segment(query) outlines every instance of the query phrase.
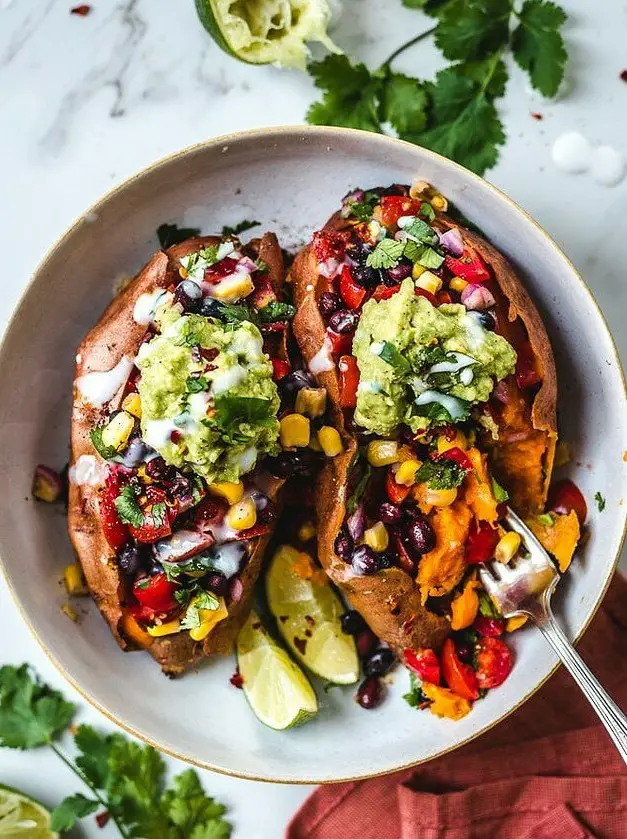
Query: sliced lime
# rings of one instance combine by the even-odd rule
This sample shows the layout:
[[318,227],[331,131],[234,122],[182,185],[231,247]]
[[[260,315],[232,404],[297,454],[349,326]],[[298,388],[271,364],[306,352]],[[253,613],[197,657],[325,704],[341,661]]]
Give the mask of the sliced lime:
[[56,839],[59,834],[50,830],[50,813],[39,803],[16,790],[0,785],[0,839]]
[[303,555],[291,546],[280,546],[271,561],[265,580],[268,604],[277,621],[278,628],[296,657],[312,672],[330,682],[343,685],[356,683],[360,670],[357,650],[353,637],[342,632],[340,618],[344,610],[342,603],[329,582],[315,582],[302,573]]
[[316,695],[308,679],[286,651],[274,641],[255,613],[252,611],[237,637],[237,658],[239,671],[243,681],[243,690],[255,714],[262,723],[274,729],[285,730],[304,723],[318,712],[318,703]]
[[196,0],[197,11],[203,25],[223,50],[243,61],[254,64],[267,64],[272,63],[304,69],[308,53],[306,41],[318,41],[334,52],[338,51],[326,33],[330,15],[328,0]]

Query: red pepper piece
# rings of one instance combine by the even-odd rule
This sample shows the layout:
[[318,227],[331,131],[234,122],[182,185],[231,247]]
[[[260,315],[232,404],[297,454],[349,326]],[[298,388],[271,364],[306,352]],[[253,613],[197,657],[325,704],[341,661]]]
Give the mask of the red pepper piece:
[[501,639],[493,637],[485,637],[478,641],[476,648],[476,654],[475,659],[477,667],[476,674],[476,681],[481,689],[487,689],[495,687],[503,683],[513,668],[513,656],[511,650]]
[[481,283],[490,280],[490,274],[483,260],[473,248],[466,246],[461,257],[457,258],[450,256],[445,257],[445,266],[456,276],[460,277],[470,283]]
[[358,309],[363,303],[367,293],[365,288],[354,281],[349,266],[344,266],[342,270],[339,284],[340,294],[344,301],[351,310]]
[[352,333],[346,334],[339,334],[330,329],[327,329],[327,335],[331,344],[333,353],[340,356],[346,355],[350,354],[352,346],[353,335]]
[[479,687],[477,677],[471,666],[462,662],[458,657],[453,640],[449,637],[444,643],[442,650],[441,662],[442,674],[444,679],[451,691],[468,700],[473,701],[479,697]]
[[411,487],[399,484],[395,480],[394,474],[391,469],[389,469],[386,476],[386,481],[385,485],[387,494],[390,501],[394,504],[398,505],[402,503],[410,493]]
[[424,289],[415,286],[415,295],[424,297],[430,302],[432,306],[437,307],[438,304],[435,296],[430,292]]
[[420,210],[421,202],[413,200],[407,196],[383,196],[380,201],[381,215],[381,220],[386,227],[392,226],[397,224],[400,217],[405,216],[417,216]]
[[272,359],[273,373],[273,380],[278,381],[290,372],[291,366],[289,362],[276,359]]
[[499,540],[499,536],[498,531],[494,529],[486,522],[480,522],[478,525],[475,519],[471,524],[470,531],[465,544],[465,560],[467,564],[478,564],[486,562],[493,557],[495,548]]
[[421,680],[437,685],[439,685],[441,680],[440,663],[434,651],[429,648],[423,648],[416,651],[409,649],[404,649],[403,654],[405,664],[408,668],[418,675]]
[[121,492],[121,482],[117,473],[111,471],[105,480],[105,487],[99,498],[99,511],[104,535],[111,547],[117,552],[129,541],[129,528],[120,520],[115,503],[115,499]]
[[313,236],[312,245],[317,261],[322,262],[330,258],[339,258],[343,255],[351,238],[351,234],[350,230],[339,231],[327,230],[315,232]]
[[204,280],[211,283],[216,283],[221,279],[235,272],[237,264],[237,260],[232,257],[227,257],[207,268],[204,273]]
[[373,294],[373,298],[377,301],[389,299],[391,297],[400,290],[400,284],[392,286],[387,286],[380,284],[376,286]]
[[517,358],[515,374],[517,384],[521,390],[531,387],[541,382],[541,378],[537,370],[536,363],[536,358],[529,341],[526,341],[517,348]]
[[246,299],[246,303],[258,310],[262,309],[270,303],[277,300],[277,297],[269,277],[267,273],[257,272],[253,276],[254,290]]
[[158,518],[153,515],[153,505],[143,510],[144,516],[144,520],[141,526],[137,528],[132,525],[129,525],[130,532],[136,541],[144,543],[152,543],[158,540],[169,536],[172,532],[170,517],[171,516],[169,508]]
[[439,291],[436,298],[438,306],[445,304],[449,304],[453,302],[453,299],[451,295],[448,291]]
[[146,608],[155,612],[168,612],[177,607],[177,602],[174,597],[174,593],[177,587],[176,584],[167,580],[165,573],[161,572],[141,581],[133,586],[133,595],[141,606]]
[[551,486],[549,493],[548,504],[548,509],[556,513],[566,515],[572,510],[574,510],[579,520],[580,524],[584,523],[587,517],[587,505],[584,497],[576,485],[569,479],[564,479]]
[[479,615],[474,622],[473,627],[479,634],[485,637],[497,637],[503,634],[505,629],[505,624],[504,620],[497,618],[491,618],[481,615]]
[[91,5],[85,4],[81,4],[70,9],[70,14],[84,17],[88,15],[91,11]]
[[339,375],[340,405],[344,408],[348,408],[355,407],[357,402],[357,390],[359,382],[359,371],[355,357],[350,355],[342,355],[338,363]]
[[467,454],[463,450],[458,447],[454,447],[439,454],[435,455],[432,459],[437,460],[447,459],[453,461],[466,471],[468,472],[472,470],[473,466]]

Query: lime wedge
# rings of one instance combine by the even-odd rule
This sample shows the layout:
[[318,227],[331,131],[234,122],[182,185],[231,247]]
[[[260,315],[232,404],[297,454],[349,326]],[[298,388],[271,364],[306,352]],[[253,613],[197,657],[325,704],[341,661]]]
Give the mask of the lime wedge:
[[325,32],[331,15],[328,0],[242,0],[196,0],[197,12],[203,25],[222,49],[231,55],[245,62],[255,64],[267,64],[272,63],[304,69],[309,52],[305,44],[309,41],[318,41],[334,52],[339,52]]
[[[358,680],[360,671],[359,658],[353,637],[341,632],[340,617],[345,610],[342,603],[329,582],[315,582],[302,574],[303,554],[292,547],[285,545],[279,547],[271,561],[265,580],[268,605],[286,642],[296,658],[315,674],[332,683],[343,685],[353,684]],[[305,568],[308,561],[305,555]]]
[[286,651],[273,640],[255,613],[251,612],[237,639],[237,659],[244,692],[255,714],[262,723],[276,730],[284,730],[303,724],[318,712],[318,703],[316,695],[308,679]]
[[55,839],[59,834],[50,830],[50,813],[39,803],[19,792],[4,786],[0,786],[0,839]]

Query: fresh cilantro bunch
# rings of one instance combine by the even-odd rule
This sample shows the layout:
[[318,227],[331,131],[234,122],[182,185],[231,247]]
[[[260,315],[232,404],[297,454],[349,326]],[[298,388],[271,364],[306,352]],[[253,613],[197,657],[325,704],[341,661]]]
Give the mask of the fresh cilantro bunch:
[[[379,68],[370,71],[363,63],[352,64],[345,55],[332,55],[309,65],[309,71],[323,94],[322,99],[310,107],[306,120],[312,124],[329,124],[386,133],[389,126],[402,139],[427,147],[481,174],[495,165],[506,137],[495,103],[505,92],[508,76],[505,60],[509,53],[528,75],[532,86],[545,96],[555,96],[562,80],[567,56],[561,33],[566,13],[550,0],[524,0],[522,4],[513,0],[401,0],[406,6],[421,10],[437,19],[437,25],[403,45]],[[435,81],[417,79],[392,71],[391,64],[406,49],[431,36],[450,64],[437,74]]]
[[174,778],[170,786],[165,785],[165,764],[159,753],[149,746],[142,746],[119,733],[104,735],[88,725],[80,725],[73,736],[78,755],[73,760],[55,743],[70,725],[76,709],[62,694],[42,682],[28,665],[0,667],[0,746],[25,750],[47,745],[76,774],[89,790],[90,794],[77,793],[66,798],[52,813],[51,830],[62,831],[71,829],[78,820],[99,810],[102,824],[110,818],[115,824],[122,839],[229,839],[232,829],[224,817],[225,807],[206,795],[194,770],[188,769]]

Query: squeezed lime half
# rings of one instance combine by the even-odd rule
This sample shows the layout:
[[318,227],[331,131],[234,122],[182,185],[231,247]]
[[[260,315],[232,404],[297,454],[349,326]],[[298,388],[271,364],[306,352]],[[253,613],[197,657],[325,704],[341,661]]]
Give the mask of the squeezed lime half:
[[41,804],[16,790],[0,785],[0,839],[58,839],[59,834],[50,830],[50,813]]
[[255,612],[251,612],[237,638],[237,658],[240,675],[243,681],[242,688],[253,711],[260,721],[271,728],[278,730],[285,730],[305,723],[317,713],[319,707],[317,697],[307,677],[289,655],[270,635]]
[[327,0],[196,0],[197,13],[204,27],[224,51],[243,61],[254,64],[274,64],[304,69],[309,52],[306,43],[317,40],[333,52],[339,52],[326,33],[330,17],[330,9]]
[[286,545],[279,547],[271,561],[265,580],[266,592],[269,608],[276,619],[278,628],[296,658],[315,674],[332,683],[342,685],[354,684],[358,679],[360,671],[359,659],[354,638],[342,632],[340,618],[345,609],[330,583],[315,582],[302,576],[300,554],[295,548]]

